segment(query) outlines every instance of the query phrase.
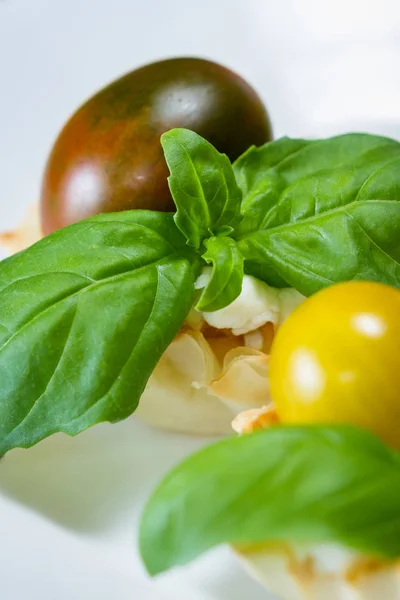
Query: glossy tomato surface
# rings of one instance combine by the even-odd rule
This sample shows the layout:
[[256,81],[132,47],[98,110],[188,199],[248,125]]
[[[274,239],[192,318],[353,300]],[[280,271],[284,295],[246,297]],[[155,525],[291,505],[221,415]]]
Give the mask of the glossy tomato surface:
[[184,127],[194,130],[212,143],[218,150],[227,154],[232,161],[252,145],[261,145],[271,139],[271,127],[265,107],[256,93],[241,77],[221,65],[197,58],[177,58],[149,64],[122,77],[95,95],[76,112],[65,126],[55,143],[48,161],[42,186],[41,205],[42,227],[45,234],[77,221],[99,213],[139,208],[166,211],[175,209],[167,184],[168,172],[160,144],[160,134],[174,127]]
[[272,348],[270,367],[271,391],[280,419],[287,423],[301,423],[340,422],[353,424],[370,429],[392,445],[400,449],[400,290],[379,283],[359,282],[350,282],[332,286],[314,295],[297,308],[279,330]]

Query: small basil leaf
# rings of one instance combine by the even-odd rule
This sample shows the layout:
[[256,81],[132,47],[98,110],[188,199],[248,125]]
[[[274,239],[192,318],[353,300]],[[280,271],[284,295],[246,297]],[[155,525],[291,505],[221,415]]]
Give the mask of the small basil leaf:
[[184,238],[174,225],[173,215],[140,211],[104,215],[76,224],[49,236],[25,251],[0,263],[0,380],[0,455],[15,447],[28,447],[55,432],[63,432],[74,435],[96,423],[123,419],[134,411],[147,381],[163,352],[179,330],[193,302],[196,261],[190,253]]
[[153,575],[189,561],[215,546],[224,543],[239,545],[281,541],[316,543],[337,543],[365,553],[390,559],[400,557],[400,455],[391,451],[371,434],[354,428],[329,426],[287,427],[279,426],[253,434],[225,440],[201,451],[173,470],[155,491],[144,512],[140,530],[140,548],[147,570]]
[[211,278],[203,292],[196,306],[197,310],[204,312],[210,312],[219,310],[225,307],[235,300],[241,292],[243,279],[243,258],[239,250],[235,241],[228,237],[214,237],[205,241],[206,251],[203,255],[203,259],[208,263],[213,264]]
[[[304,153],[310,158],[311,146],[304,147],[279,165],[281,181],[285,180],[285,186],[276,191],[274,204],[266,203],[267,210],[257,232],[241,235],[239,247],[245,259],[245,272],[261,277],[271,284],[275,274],[306,296],[329,284],[346,280],[359,279],[375,280],[400,287],[399,265],[400,243],[400,144],[392,140],[362,135],[351,135],[324,141],[324,145],[316,143],[320,152],[325,151],[333,163],[333,168],[327,168],[328,159],[322,160],[322,156],[315,157],[314,166],[324,165],[324,169],[310,174],[312,167],[300,159]],[[354,157],[351,162],[337,165],[343,155],[347,160],[353,151]],[[309,174],[295,181],[292,168],[297,176],[301,171]],[[332,142],[335,150],[332,155],[328,141]]]
[[236,182],[234,172],[227,156],[218,152],[211,144],[194,132],[184,129],[174,129],[162,135],[161,140],[166,160],[171,174],[168,181],[173,198],[177,207],[175,218],[176,225],[186,237],[189,245],[199,249],[203,240],[215,234],[222,227],[234,228],[239,221],[240,213],[241,191]]
[[234,231],[234,230],[231,226],[225,225],[217,228],[216,228],[215,232],[215,236],[217,237],[230,236]]

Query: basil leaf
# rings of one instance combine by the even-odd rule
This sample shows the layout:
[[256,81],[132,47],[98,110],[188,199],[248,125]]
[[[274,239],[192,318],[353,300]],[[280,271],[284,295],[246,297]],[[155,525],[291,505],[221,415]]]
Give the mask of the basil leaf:
[[153,575],[177,565],[184,564],[217,545],[224,543],[243,545],[273,541],[338,543],[362,552],[391,559],[400,556],[400,455],[390,450],[371,434],[354,428],[326,426],[288,427],[279,426],[253,434],[225,440],[201,451],[173,470],[155,491],[144,512],[140,532],[141,554],[148,570]]
[[[398,142],[384,137],[365,134],[348,134],[322,140],[308,140],[284,138],[271,142],[259,148],[251,148],[235,162],[234,167],[236,178],[243,192],[242,213],[244,217],[238,232],[242,235],[268,226],[270,214],[284,191],[299,180],[327,169],[335,169],[345,165],[351,166],[354,160],[360,159],[362,165],[363,156],[370,151],[375,149],[379,150],[388,146],[398,149]],[[340,188],[335,188],[334,195],[340,194]]]
[[221,228],[226,231],[232,231],[240,220],[240,211],[241,191],[236,182],[233,170],[229,160],[225,154],[220,154],[210,143],[194,132],[184,129],[174,129],[162,135],[161,140],[165,156],[171,175],[168,179],[170,190],[177,207],[175,219],[176,225],[186,237],[189,245],[199,249],[203,240],[217,234]]
[[228,237],[213,237],[205,241],[206,251],[203,255],[203,259],[208,263],[212,263],[213,267],[211,278],[204,290],[196,306],[197,310],[204,312],[210,312],[219,310],[225,307],[235,300],[241,292],[243,279],[243,258],[234,240]]
[[307,296],[332,283],[350,280],[365,280],[376,281],[400,287],[400,201],[370,201],[353,203],[346,207],[341,207],[323,216],[288,226],[259,232],[238,243],[239,247],[245,258],[266,265],[270,264],[288,284]]
[[147,381],[163,352],[179,330],[193,302],[195,260],[186,245],[185,240],[174,225],[173,215],[141,211],[101,215],[56,232],[25,251],[1,262],[0,270],[0,455],[15,447],[28,447],[55,432],[63,432],[74,435],[96,423],[123,419],[134,411]]
[[234,162],[233,166],[236,179],[243,193],[241,209],[243,219],[239,227],[239,234],[250,232],[260,228],[265,217],[278,200],[280,191],[285,188],[285,183],[274,170],[286,159],[313,142],[300,139],[292,139],[284,137],[275,141],[270,142],[259,148],[252,147]]
[[[240,249],[245,259],[245,271],[263,278],[269,283],[278,277],[305,295],[312,294],[327,285],[344,280],[361,279],[375,280],[400,287],[399,263],[400,248],[400,143],[388,139],[354,134],[311,144],[303,147],[273,168],[271,176],[275,181],[264,198],[258,196],[259,208],[265,202],[259,231],[251,233],[238,233]],[[347,161],[352,154],[352,161],[339,164],[341,160]],[[312,171],[323,164],[325,169]],[[333,168],[326,168],[331,160]],[[279,184],[274,185],[278,176]]]

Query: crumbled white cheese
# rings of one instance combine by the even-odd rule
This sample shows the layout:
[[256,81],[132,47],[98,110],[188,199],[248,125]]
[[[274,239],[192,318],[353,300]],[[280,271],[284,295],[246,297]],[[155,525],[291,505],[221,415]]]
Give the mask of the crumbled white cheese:
[[[218,311],[202,313],[203,318],[209,325],[218,329],[231,329],[234,335],[241,335],[255,330],[269,322],[279,325],[305,298],[293,288],[274,288],[251,276],[245,275],[243,279],[242,290],[239,296],[228,306]],[[211,278],[211,268],[207,267],[197,280],[195,285],[196,289],[203,289]]]

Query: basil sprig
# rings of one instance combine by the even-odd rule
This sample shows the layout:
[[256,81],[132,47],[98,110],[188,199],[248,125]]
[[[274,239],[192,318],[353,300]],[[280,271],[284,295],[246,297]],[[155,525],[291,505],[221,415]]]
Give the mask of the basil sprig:
[[241,546],[270,542],[337,543],[371,555],[391,559],[400,558],[400,455],[390,450],[370,433],[350,427],[324,426],[292,427],[279,426],[253,434],[225,440],[201,451],[173,470],[158,487],[145,508],[140,529],[140,549],[145,564],[150,574],[154,575],[178,565],[183,565],[219,544],[228,543]]
[[184,129],[174,129],[161,137],[170,172],[169,185],[177,207],[176,215],[140,211],[103,215],[58,231],[23,252],[0,263],[0,454],[18,446],[28,447],[58,430],[73,435],[98,422],[122,420],[134,411],[145,385],[163,352],[177,334],[196,299],[194,282],[203,265],[211,264],[213,273],[196,306],[204,312],[222,309],[240,294],[244,272],[278,287],[292,285],[306,296],[333,282],[351,279],[370,279],[400,287],[400,144],[394,140],[365,134],[354,134],[316,141],[283,139],[247,151],[234,165],[199,135]]

